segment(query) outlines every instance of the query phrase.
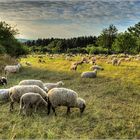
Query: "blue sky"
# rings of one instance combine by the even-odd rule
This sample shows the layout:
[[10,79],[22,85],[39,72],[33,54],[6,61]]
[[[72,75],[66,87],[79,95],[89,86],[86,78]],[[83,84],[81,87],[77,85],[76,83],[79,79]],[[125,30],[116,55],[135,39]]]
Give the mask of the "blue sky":
[[79,0],[40,0],[30,0],[26,1],[20,0],[0,0],[0,20],[5,21],[13,26],[17,25],[15,26],[19,29],[20,35],[19,33],[18,37],[23,38],[33,39],[40,38],[48,38],[52,37],[65,38],[80,36],[91,35],[98,35],[101,33],[102,29],[107,27],[111,24],[114,24],[118,28],[119,32],[123,32],[130,26],[132,26],[138,22],[140,22],[140,0]]

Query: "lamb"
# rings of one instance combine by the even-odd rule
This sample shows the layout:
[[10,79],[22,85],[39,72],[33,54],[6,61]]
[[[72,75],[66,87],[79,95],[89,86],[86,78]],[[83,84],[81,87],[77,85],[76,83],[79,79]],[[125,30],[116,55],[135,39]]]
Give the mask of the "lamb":
[[21,96],[20,101],[20,109],[19,114],[21,114],[23,110],[23,112],[26,116],[27,115],[27,111],[29,108],[30,107],[34,105],[35,105],[35,113],[37,109],[37,108],[39,105],[41,103],[47,107],[48,107],[48,103],[43,99],[41,95],[37,93],[29,92],[30,93],[26,93]]
[[91,70],[96,70],[94,69],[100,70],[104,70],[104,68],[98,65],[93,65],[91,68]]
[[20,68],[21,68],[21,64],[19,63],[16,65],[6,65],[4,69],[5,74],[10,73],[14,73],[19,72]]
[[7,78],[5,77],[1,77],[0,80],[0,85],[7,85]]
[[82,78],[96,78],[97,76],[97,69],[93,70],[95,71],[91,71],[83,72],[81,75]]
[[9,97],[9,89],[0,89],[0,100],[4,101],[8,101]]
[[59,87],[64,85],[65,84],[61,81],[60,81],[56,83],[44,83],[44,85],[48,90],[48,91],[52,89],[53,88]]
[[41,80],[29,79],[28,80],[24,80],[20,81],[19,85],[37,85],[38,86],[47,92],[48,92],[48,91],[47,87],[45,87],[43,82]]
[[83,113],[86,106],[85,101],[84,99],[80,98],[78,98],[78,94],[74,91],[70,89],[62,88],[55,88],[51,89],[48,93],[48,115],[50,114],[50,110],[52,106],[52,109],[56,116],[55,108],[57,108],[57,106],[66,106],[67,108],[67,116],[70,112],[70,108],[74,108],[75,107],[80,109],[80,115],[82,115],[82,113]]
[[48,99],[47,94],[43,89],[42,90],[39,86],[35,85],[19,85],[12,87],[9,89],[10,103],[10,111],[14,110],[13,109],[13,106],[15,102],[18,102],[19,104],[20,98],[21,96],[26,93],[30,92],[39,93],[43,98],[44,99],[47,101],[47,97]]

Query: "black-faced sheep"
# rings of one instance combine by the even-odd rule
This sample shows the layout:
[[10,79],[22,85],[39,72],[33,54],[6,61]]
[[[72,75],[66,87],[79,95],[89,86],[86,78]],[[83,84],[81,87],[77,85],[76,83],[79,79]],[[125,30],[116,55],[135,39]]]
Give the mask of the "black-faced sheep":
[[7,78],[5,77],[1,77],[0,80],[0,85],[7,85]]
[[55,108],[57,108],[59,106],[66,106],[67,108],[67,116],[70,112],[70,108],[74,108],[75,107],[80,109],[80,114],[82,115],[83,112],[86,106],[85,104],[85,100],[81,98],[78,98],[78,94],[74,91],[70,89],[62,88],[55,88],[51,89],[48,93],[48,115],[50,112],[51,106],[52,108],[52,109],[56,116]]

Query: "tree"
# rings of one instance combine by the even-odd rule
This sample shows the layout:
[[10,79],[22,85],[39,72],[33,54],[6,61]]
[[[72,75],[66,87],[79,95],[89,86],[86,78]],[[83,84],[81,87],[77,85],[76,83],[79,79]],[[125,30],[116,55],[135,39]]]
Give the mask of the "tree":
[[136,46],[137,48],[136,39],[137,41],[136,37],[131,34],[127,32],[123,33],[120,33],[115,40],[113,44],[113,47],[115,51],[122,53],[132,53],[136,52]]
[[131,25],[128,29],[128,32],[139,38],[140,38],[140,22],[138,22],[138,23],[131,27]]
[[100,46],[108,49],[108,52],[110,52],[112,48],[112,45],[117,35],[117,31],[118,31],[116,27],[114,25],[110,25],[108,28],[104,29],[103,30],[100,36],[98,37],[97,44]]
[[4,53],[10,54],[12,56],[17,56],[27,53],[25,49],[18,41],[15,37],[16,34],[18,34],[18,30],[13,27],[12,27],[8,24],[5,22],[0,22],[0,45],[2,46],[1,49],[3,46]]

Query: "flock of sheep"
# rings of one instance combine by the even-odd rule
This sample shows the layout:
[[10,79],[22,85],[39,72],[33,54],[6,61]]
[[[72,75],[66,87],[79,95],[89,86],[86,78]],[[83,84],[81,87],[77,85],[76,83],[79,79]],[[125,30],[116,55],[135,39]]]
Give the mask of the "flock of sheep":
[[[39,105],[41,104],[48,109],[48,115],[50,114],[51,108],[56,115],[55,109],[59,106],[66,106],[67,108],[67,116],[70,112],[70,108],[79,108],[80,110],[80,114],[81,116],[86,106],[85,101],[84,99],[80,98],[76,92],[70,89],[65,88],[61,87],[65,85],[64,84],[62,81],[60,81],[56,83],[44,83],[40,80],[33,79],[29,79],[27,80],[23,80],[19,82],[19,84],[8,89],[0,89],[0,96],[1,100],[10,100],[10,106],[9,110],[10,112],[14,110],[14,103],[20,103],[19,115],[20,114],[28,115],[28,112],[30,112],[30,108],[34,108],[36,112]],[[21,65],[19,64],[15,65],[7,65],[4,70],[5,70],[6,73],[12,73],[19,72]],[[7,81],[5,77],[6,83],[7,85]],[[4,85],[4,80],[3,83]]]
[[[67,114],[69,114],[71,108],[79,108],[81,116],[84,110],[85,110],[86,104],[84,99],[80,98],[76,92],[70,89],[64,88],[63,89],[64,83],[60,81],[56,83],[44,83],[40,80],[32,79],[26,79],[28,80],[23,80],[19,82],[19,84],[8,89],[0,89],[0,98],[4,100],[10,100],[10,106],[9,110],[12,111],[14,110],[14,104],[15,102],[20,103],[19,112],[19,114],[23,114],[27,115],[29,110],[31,110],[28,108],[34,108],[36,112],[39,105],[42,104],[46,107],[48,111],[48,115],[50,114],[51,108],[55,114],[56,115],[55,109],[59,106],[66,106],[67,108]],[[97,56],[91,56],[83,57],[81,61],[73,62],[70,68],[71,71],[76,71],[78,66],[84,63],[88,63],[92,64],[90,71],[86,71],[81,74],[82,79],[83,78],[95,78],[97,75],[97,71],[99,70],[103,70],[105,69],[101,66],[97,65],[97,60],[106,58],[109,59],[105,62],[108,64],[116,65],[117,66],[121,65],[122,60],[123,61],[140,60],[140,56],[136,56],[132,57],[133,56],[127,56],[123,54],[121,55],[123,56],[119,55],[120,56],[114,55],[110,56],[110,59],[107,55]],[[19,72],[21,66],[22,65],[19,64],[15,65],[9,65],[5,66],[4,70],[5,74]],[[0,80],[0,84],[2,85],[6,85],[7,83],[7,78],[5,77],[1,77]],[[71,55],[65,59],[71,61],[72,56]],[[29,66],[33,65],[29,62],[24,63],[28,66]],[[46,63],[43,61],[38,61],[38,63]],[[54,56],[51,56],[52,60]],[[41,59],[40,57],[39,60]]]

